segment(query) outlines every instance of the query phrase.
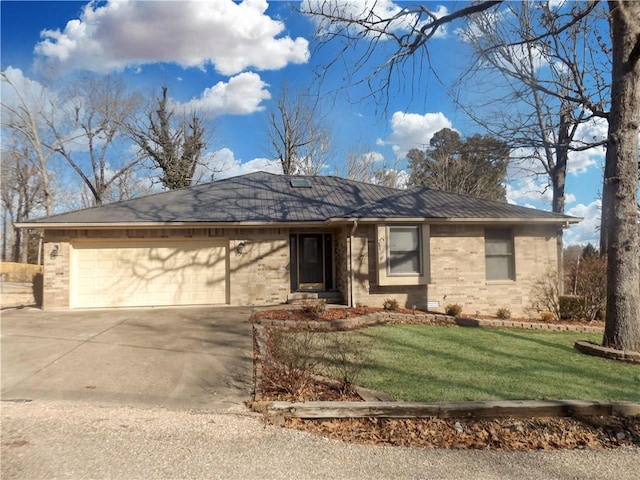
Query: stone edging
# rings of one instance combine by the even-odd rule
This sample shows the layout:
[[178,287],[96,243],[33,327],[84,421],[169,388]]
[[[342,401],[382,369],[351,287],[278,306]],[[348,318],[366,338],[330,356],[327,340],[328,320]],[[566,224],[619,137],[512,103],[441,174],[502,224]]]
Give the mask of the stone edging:
[[393,323],[411,323],[433,325],[454,325],[471,327],[500,328],[514,328],[536,330],[564,331],[598,333],[603,331],[602,327],[568,324],[555,324],[492,319],[483,319],[449,316],[442,314],[404,314],[389,312],[377,312],[362,316],[328,321],[314,320],[306,321],[292,320],[266,319],[252,320],[253,322],[266,327],[306,329],[322,331],[355,329],[382,324]]
[[630,351],[624,351],[601,346],[585,341],[576,341],[574,345],[575,348],[582,353],[590,355],[629,363],[640,364],[640,352]]

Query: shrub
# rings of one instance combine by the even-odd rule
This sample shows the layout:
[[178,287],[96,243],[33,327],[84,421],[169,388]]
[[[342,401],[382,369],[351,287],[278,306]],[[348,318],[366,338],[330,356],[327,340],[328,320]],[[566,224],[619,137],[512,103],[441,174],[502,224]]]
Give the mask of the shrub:
[[445,307],[445,314],[447,315],[456,317],[461,315],[462,311],[462,306],[458,304],[450,304]]
[[326,304],[326,300],[322,299],[314,300],[305,300],[302,306],[302,311],[306,314],[310,316],[314,319],[318,319],[323,315],[327,308]]
[[511,313],[509,309],[502,307],[504,308],[499,308],[496,312],[496,318],[501,319],[505,320],[511,318]]
[[369,360],[370,345],[365,341],[355,336],[345,332],[332,334],[326,337],[325,352],[328,365],[328,376],[341,382],[343,391],[347,389],[350,385],[355,385],[362,370]]
[[546,322],[551,322],[555,320],[556,319],[556,315],[552,312],[546,311],[544,311],[540,313],[540,319]]
[[583,298],[582,307],[581,318],[587,321],[592,321],[603,316],[606,305],[606,259],[597,257],[595,258],[587,258],[582,261],[575,267],[577,268],[575,280],[575,294]]
[[267,357],[264,362],[263,371],[263,378],[266,383],[263,388],[286,392],[291,395],[298,396],[311,384],[311,375],[321,360],[321,356],[323,351],[318,332],[307,331],[299,332],[294,334],[277,330],[270,335],[267,347]]
[[603,317],[606,304],[606,259],[599,257],[597,249],[588,243],[579,256],[566,260],[565,267],[566,277],[565,290],[582,299],[580,307],[575,313],[576,317],[588,321]]
[[531,309],[538,312],[551,313],[554,319],[560,318],[559,296],[557,274],[555,271],[550,269],[536,279],[532,286],[531,295]]
[[385,310],[390,311],[394,311],[399,309],[399,304],[397,300],[392,298],[387,298],[386,300],[385,298],[383,305]]
[[262,389],[289,394],[295,398],[301,398],[304,393],[313,383],[313,374],[320,372],[339,381],[344,391],[354,384],[363,368],[368,363],[370,347],[367,342],[356,336],[345,333],[327,333],[305,330],[293,332],[276,330],[269,335],[266,355],[263,364]]
[[578,320],[583,318],[584,306],[585,302],[583,297],[572,295],[561,295],[559,298],[559,312],[561,320]]

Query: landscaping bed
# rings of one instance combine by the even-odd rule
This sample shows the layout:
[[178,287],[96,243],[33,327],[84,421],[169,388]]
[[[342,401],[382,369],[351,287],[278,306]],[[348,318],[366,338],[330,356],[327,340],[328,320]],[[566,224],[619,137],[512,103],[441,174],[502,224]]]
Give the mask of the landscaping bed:
[[[554,449],[613,448],[640,448],[640,417],[597,416],[562,418],[499,418],[493,419],[449,418],[358,418],[315,420],[275,416],[265,418],[277,424],[349,442],[431,448],[525,450]],[[362,401],[355,387],[313,375],[305,382],[304,387],[294,392],[288,392],[272,386],[282,383],[270,377],[281,375],[282,369],[265,364],[261,369],[262,380],[258,386],[256,410],[272,401],[304,402],[319,401]],[[338,322],[342,320],[375,313],[384,313],[383,309],[362,308],[328,308],[321,316],[308,313],[296,308],[258,312],[254,316],[255,327],[268,335],[279,329],[265,328],[259,324],[265,320],[286,320],[298,322]],[[425,312],[402,311],[412,324],[411,317]],[[269,341],[262,340],[262,350],[266,347]]]
[[487,420],[426,418],[416,419],[393,419],[387,418],[361,419],[308,420],[293,418],[284,419],[284,426],[305,431],[348,442],[409,447],[507,450],[527,450],[613,448],[619,447],[640,449],[640,418],[625,417],[546,418],[517,419],[512,418]]

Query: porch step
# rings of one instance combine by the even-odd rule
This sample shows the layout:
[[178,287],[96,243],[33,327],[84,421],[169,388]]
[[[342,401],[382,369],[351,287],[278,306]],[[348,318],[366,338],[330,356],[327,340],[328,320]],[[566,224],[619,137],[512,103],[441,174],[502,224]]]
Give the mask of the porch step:
[[343,300],[342,295],[338,292],[294,292],[287,295],[287,304],[300,305],[307,303],[319,301],[324,301],[328,304],[342,304]]
[[309,301],[313,301],[319,299],[318,293],[314,292],[296,292],[288,294],[287,301],[288,304],[302,304]]

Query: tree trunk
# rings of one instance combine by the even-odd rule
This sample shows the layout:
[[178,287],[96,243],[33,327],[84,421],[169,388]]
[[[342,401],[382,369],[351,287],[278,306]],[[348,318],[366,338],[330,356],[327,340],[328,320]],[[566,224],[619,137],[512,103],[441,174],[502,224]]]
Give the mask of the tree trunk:
[[640,2],[609,1],[613,55],[611,92],[612,96],[603,195],[607,249],[607,304],[605,329],[603,344],[617,349],[640,351],[640,309],[637,204],[638,171],[637,167],[639,142],[638,135],[640,120]]
[[[570,119],[567,112],[563,111],[560,115],[560,120],[558,128],[558,136],[555,155],[555,165],[551,178],[553,191],[552,204],[552,211],[560,214],[564,214],[565,206],[565,196],[566,174],[568,155],[568,146],[570,142]],[[564,295],[564,274],[563,229],[559,227],[556,239],[557,256],[558,294]]]

